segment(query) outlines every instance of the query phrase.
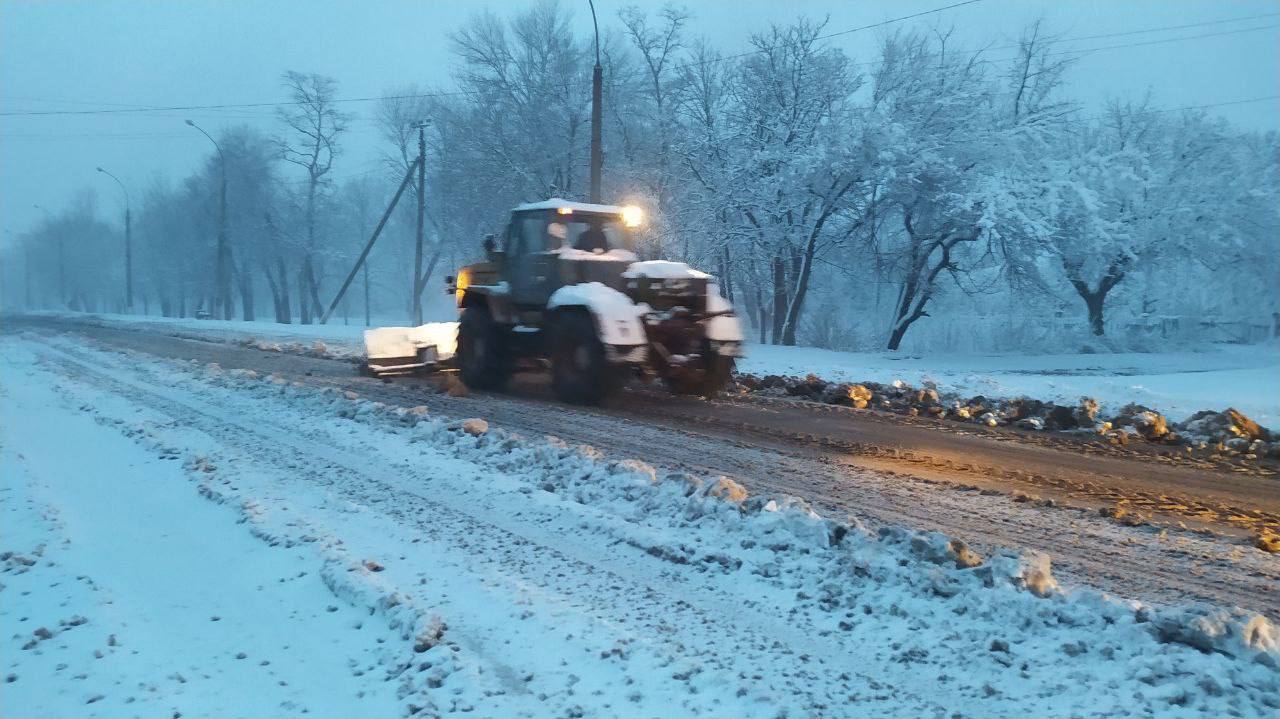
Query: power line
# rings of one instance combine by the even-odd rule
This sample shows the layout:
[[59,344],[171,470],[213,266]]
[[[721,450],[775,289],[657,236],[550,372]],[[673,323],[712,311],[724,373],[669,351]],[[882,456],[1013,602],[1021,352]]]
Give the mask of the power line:
[[[220,110],[281,107],[302,104],[294,101],[278,102],[236,103],[225,104],[152,107],[129,106],[118,103],[123,107],[88,110],[0,111],[0,117],[31,116],[73,116],[150,113],[202,110]],[[1119,44],[1090,48],[1076,48],[1047,53],[1047,55],[1085,55],[1093,52],[1170,43],[1253,32],[1280,27],[1280,23],[1261,26],[1140,42]],[[1185,24],[1051,40],[1051,44],[1209,26],[1276,16],[1280,13],[1265,13],[1255,15]],[[815,40],[824,40],[851,34],[982,2],[984,0],[966,0],[962,2],[820,36]],[[343,98],[334,99],[333,103],[352,103],[404,99],[420,99],[432,97],[449,97],[467,95],[466,91],[424,93]],[[676,70],[722,62],[758,54],[760,49],[701,61],[674,65],[671,69]],[[1017,57],[995,60],[981,59],[979,63],[990,64],[1014,61]],[[884,64],[879,60],[851,64],[858,65]],[[1020,46],[1010,45],[993,49],[1012,49]],[[243,119],[258,119],[260,117],[248,116]],[[77,102],[46,100],[50,102]]]
[[1280,24],[1273,24],[1248,28],[1172,38],[1133,43],[1129,43],[1097,47],[1066,50],[1045,54],[1052,55],[1057,55],[1087,53],[1098,51],[1125,48],[1139,47],[1213,37],[1225,36],[1258,31],[1280,27]]
[[[1089,40],[1168,31],[1225,24],[1280,16],[1280,12],[1276,12],[1194,23],[1167,26],[1151,27],[1137,30],[1050,39],[1044,41],[1045,46]],[[1020,43],[977,49],[955,50],[951,52],[959,54],[999,51],[1023,47]],[[1177,38],[1170,38],[1154,42],[1168,42],[1216,36],[1214,33]],[[855,66],[883,65],[885,60],[870,60],[850,63]],[[1057,52],[1053,54],[1067,54],[1091,51],[1085,48],[1076,48]],[[1250,32],[1275,26],[1274,25],[1261,28],[1247,28],[1229,32]],[[979,60],[983,63],[993,63],[1011,61],[1019,58],[1012,58],[1000,60]],[[1092,49],[1108,49],[1132,46],[1130,45],[1118,45]]]
[[1069,42],[1090,39],[1100,39],[1148,33],[1217,25],[1280,16],[1280,12],[1275,12],[1200,22],[1135,30],[1083,36],[1059,38],[1052,43]]
[[[0,113],[0,117],[11,116],[94,115],[153,113],[199,110],[224,110],[254,108],[273,108],[301,104],[297,102],[280,102],[239,103],[157,107],[143,107],[118,103],[100,103],[120,105],[118,108],[83,110],[16,111]],[[1132,43],[1127,43],[1089,48],[1076,48],[1052,52],[1045,55],[1086,55],[1092,52],[1153,45],[1246,33],[1275,28],[1278,24],[1269,25]],[[1265,13],[1254,15],[1201,22],[1050,40],[1048,44],[1114,37],[1224,24],[1276,16],[1280,13]],[[820,36],[816,39],[829,39],[978,3],[983,0],[967,0],[958,3]],[[453,91],[334,99],[334,103],[349,103],[399,99],[412,99],[466,95],[465,91]],[[1264,101],[1274,97],[1264,97],[1167,109],[1152,112],[1169,112],[1186,109],[1199,109]],[[761,49],[672,67],[678,69],[727,61],[757,54]],[[990,64],[1015,61],[1019,58],[979,59],[977,63]],[[45,139],[37,136],[8,135],[0,139]],[[82,104],[78,101],[62,101],[27,98],[28,100]],[[884,64],[878,60],[852,64],[857,65]],[[239,117],[243,119],[263,119],[265,115]],[[237,116],[215,115],[215,119],[232,119]],[[154,137],[167,137],[169,134],[155,133]],[[1018,44],[993,49],[1017,48]],[[136,135],[139,140],[145,135]]]
[[[11,116],[64,116],[87,115],[125,114],[152,112],[262,108],[271,108],[306,104],[300,101],[279,101],[275,102],[239,103],[134,108],[82,110],[63,110],[0,112],[0,117]],[[346,98],[333,99],[333,103],[350,103],[397,99],[407,99],[464,95],[462,91],[450,92],[424,93],[419,94]]]
[[[233,103],[210,105],[191,105],[179,106],[100,108],[91,110],[60,110],[0,112],[0,117],[27,116],[72,116],[118,114],[129,114],[146,112],[270,108],[304,104],[296,101]],[[984,0],[965,0],[950,5],[895,18],[818,37],[819,40],[845,35],[942,12],[948,10],[978,3]],[[351,103],[401,99],[419,99],[433,97],[466,96],[466,90],[399,95],[359,97],[334,99],[334,103]],[[720,62],[756,54],[761,50],[754,50],[743,53],[717,58],[713,62]],[[712,61],[673,66],[678,69],[712,62]]]
[[[1228,101],[1150,110],[1132,113],[1128,116],[1141,116],[1210,108],[1234,105],[1248,104],[1273,100],[1280,100],[1280,94]],[[1102,114],[1080,119],[1086,121],[1104,119],[1110,115]]]
[[[153,107],[144,104],[28,97],[0,96],[0,101],[36,102],[58,104],[112,106],[135,112],[155,112],[168,110],[217,109],[278,106],[291,103],[257,103],[219,106]],[[1060,38],[1049,40],[1045,44],[1055,44],[1212,26],[1280,16],[1280,11],[1176,25],[1152,27],[1135,30]],[[954,8],[971,3],[961,3],[878,23],[822,36],[817,39],[827,39]],[[464,94],[459,92],[388,96],[373,98],[354,98],[338,100],[344,102],[356,102],[386,99],[407,99]],[[711,60],[674,66],[679,69],[748,56],[760,51],[750,51]],[[1018,43],[1002,46],[983,48],[982,52],[995,51],[1019,48]],[[43,111],[34,110],[0,113],[0,116],[11,116],[24,113],[35,114]],[[850,63],[859,66],[883,63],[879,60]],[[256,116],[242,116],[247,119],[270,116],[264,114]],[[212,119],[235,116],[208,116]],[[977,50],[962,50],[956,52],[973,52]],[[1241,32],[1254,31],[1247,28]]]

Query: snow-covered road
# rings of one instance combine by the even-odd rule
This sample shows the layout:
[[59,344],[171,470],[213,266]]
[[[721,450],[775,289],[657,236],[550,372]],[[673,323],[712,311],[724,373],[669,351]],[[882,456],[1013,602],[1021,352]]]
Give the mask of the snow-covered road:
[[945,537],[825,520],[791,499],[750,497],[733,482],[663,471],[546,437],[521,437],[497,427],[433,418],[429,409],[402,409],[250,372],[101,351],[73,341],[5,337],[0,360],[3,395],[4,570],[0,617],[8,631],[0,655],[12,682],[0,686],[2,715],[201,716],[451,714],[487,716],[1088,716],[1092,715],[1267,716],[1280,711],[1280,636],[1267,620],[1244,612],[1142,608],[1077,587],[1057,588],[1042,557],[1011,552],[988,557],[979,565]]

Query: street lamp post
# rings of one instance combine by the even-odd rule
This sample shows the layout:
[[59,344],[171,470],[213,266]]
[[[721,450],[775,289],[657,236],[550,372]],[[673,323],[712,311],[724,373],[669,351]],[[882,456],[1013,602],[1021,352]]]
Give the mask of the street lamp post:
[[590,166],[590,203],[601,203],[601,184],[603,157],[601,133],[602,115],[602,72],[600,61],[598,26],[593,0],[588,0],[591,9],[595,36],[595,62],[592,79],[591,147]]
[[220,157],[220,170],[219,217],[215,269],[215,316],[221,315],[223,319],[231,320],[229,279],[226,266],[227,254],[227,216],[226,201],[227,187],[226,160],[222,148],[215,139],[191,120],[187,119],[186,124],[196,129],[207,137],[215,147]]
[[131,246],[131,203],[128,191],[122,181],[112,173],[99,166],[97,171],[108,176],[118,184],[124,195],[126,204],[125,221],[125,271],[126,287],[125,308],[127,313],[133,313],[132,251]]

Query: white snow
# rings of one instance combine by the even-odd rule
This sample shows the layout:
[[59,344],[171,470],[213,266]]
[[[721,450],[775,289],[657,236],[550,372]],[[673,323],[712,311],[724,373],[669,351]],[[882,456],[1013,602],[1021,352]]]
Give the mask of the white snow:
[[888,383],[898,378],[916,386],[930,379],[942,390],[993,397],[1031,396],[1038,399],[1074,403],[1082,396],[1093,396],[1109,410],[1133,402],[1152,407],[1177,422],[1202,409],[1222,410],[1233,406],[1264,425],[1280,425],[1280,345],[1219,345],[1202,352],[1038,355],[999,355],[855,353],[808,348],[750,344],[738,364],[739,371],[763,374],[805,375],[812,373],[830,381],[872,381]]
[[[977,568],[958,569],[960,551],[945,537],[889,527],[871,534],[855,522],[832,521],[791,497],[751,497],[735,482],[610,459],[593,449],[379,403],[256,373],[107,352],[69,340],[8,339],[0,356],[6,415],[36,418],[0,427],[7,468],[23,462],[24,472],[3,472],[4,550],[38,557],[34,566],[6,561],[0,611],[10,611],[14,588],[32,592],[15,616],[83,616],[89,620],[22,651],[23,635],[0,638],[5,671],[20,675],[0,693],[5,715],[68,715],[97,693],[103,714],[238,716],[250,713],[236,701],[256,690],[256,715],[301,713],[284,702],[302,701],[310,716],[393,716],[424,707],[428,715],[470,711],[483,716],[827,716],[837,707],[868,716],[1269,716],[1280,710],[1280,640],[1273,625],[1256,615],[1215,608],[1155,608],[1054,582],[1046,556],[996,552]],[[119,625],[120,650],[100,661],[75,639]],[[53,510],[60,522],[84,512],[98,533],[82,535],[42,519]],[[201,630],[214,603],[243,631]],[[147,636],[145,616],[166,630]],[[78,574],[105,590],[81,590]],[[40,503],[9,501],[40,491]],[[314,674],[295,694],[295,675]],[[65,651],[67,670],[49,669]],[[99,450],[68,454],[67,445]],[[172,655],[158,672],[156,655]]]
[[415,356],[420,349],[435,346],[438,359],[445,359],[452,356],[456,349],[457,323],[430,323],[415,327],[384,327],[365,330],[363,334],[366,354],[371,358],[398,358]]
[[[271,547],[237,525],[238,512],[199,499],[182,461],[213,444],[193,436],[180,448],[163,443],[137,444],[144,428],[173,422],[112,395],[68,388],[45,371],[33,371],[35,356],[6,342],[3,362],[2,497],[2,549],[36,559],[30,568],[1,563],[0,624],[5,628],[0,658],[10,682],[0,685],[0,715],[17,717],[134,716],[221,716],[226,717],[394,715],[398,702],[393,686],[368,681],[352,670],[381,663],[382,644],[395,636],[328,590],[307,548]],[[51,629],[53,636],[24,650],[40,628]]]
[[515,207],[513,212],[566,208],[578,212],[597,213],[621,215],[624,208],[620,206],[586,203],[571,201],[559,198],[552,198],[542,201],[522,204]]
[[662,260],[651,260],[632,263],[622,275],[627,278],[633,278],[644,277],[654,279],[699,279],[710,278],[708,274],[694,269],[685,263]]
[[622,248],[612,248],[608,250],[594,251],[587,251],[568,246],[564,246],[548,252],[558,255],[562,259],[568,261],[599,261],[622,262],[634,262],[636,258],[635,252]]

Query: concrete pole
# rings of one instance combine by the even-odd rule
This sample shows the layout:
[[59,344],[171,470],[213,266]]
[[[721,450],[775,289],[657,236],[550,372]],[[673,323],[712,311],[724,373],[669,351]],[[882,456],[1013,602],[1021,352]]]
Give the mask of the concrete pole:
[[127,189],[120,179],[102,167],[97,167],[97,171],[108,176],[118,184],[124,195],[126,204],[125,221],[125,269],[126,281],[125,306],[127,314],[133,312],[132,254],[131,247],[131,203],[129,194]]
[[233,319],[230,298],[229,275],[227,269],[228,246],[227,241],[227,169],[225,156],[221,147],[215,139],[191,120],[187,119],[185,123],[205,135],[215,147],[218,153],[220,162],[219,220],[216,244],[214,306],[212,316],[228,320]]

